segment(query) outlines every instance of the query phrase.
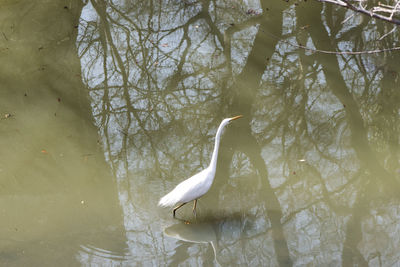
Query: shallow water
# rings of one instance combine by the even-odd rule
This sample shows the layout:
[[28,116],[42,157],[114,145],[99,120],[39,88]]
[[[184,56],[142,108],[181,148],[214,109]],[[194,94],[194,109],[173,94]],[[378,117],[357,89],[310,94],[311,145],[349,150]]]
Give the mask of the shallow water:
[[[11,266],[74,266],[196,265],[217,266],[332,266],[351,265],[392,266],[400,263],[399,194],[400,170],[398,65],[396,54],[333,55],[302,50],[293,44],[324,50],[370,50],[379,44],[374,36],[382,34],[381,24],[365,24],[358,15],[341,24],[346,14],[339,11],[335,21],[330,19],[332,10],[317,3],[204,1],[151,1],[119,2],[90,1],[86,4],[76,1],[1,1],[0,6],[0,77],[1,81],[0,104],[0,265]],[[244,116],[227,127],[222,139],[215,182],[209,192],[198,201],[197,216],[193,217],[191,204],[182,207],[174,220],[171,210],[157,207],[158,200],[180,182],[209,165],[216,129],[223,118],[240,114]]]

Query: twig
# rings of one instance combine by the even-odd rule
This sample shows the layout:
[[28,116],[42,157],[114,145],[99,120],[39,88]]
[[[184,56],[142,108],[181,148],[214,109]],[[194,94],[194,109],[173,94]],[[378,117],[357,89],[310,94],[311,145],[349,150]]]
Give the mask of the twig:
[[355,13],[352,14],[341,22],[341,24],[345,24],[347,21],[353,17],[354,17]]
[[397,0],[395,7],[394,7],[390,16],[390,18],[391,20],[394,14],[397,9],[398,6],[400,2],[398,1]]
[[273,34],[265,31],[263,29],[259,29],[268,35],[281,41],[291,46],[303,49],[307,50],[306,51],[323,53],[325,54],[346,55],[354,55],[367,54],[384,53],[382,52],[396,51],[400,50],[400,47],[387,48],[381,49],[372,50],[360,51],[344,51],[340,52],[336,51],[322,50],[310,48],[306,46],[304,46],[300,44],[298,45],[291,42],[290,41],[282,40]]
[[309,48],[305,46],[301,45],[298,45],[285,41],[282,42],[287,42],[289,45],[300,48],[304,49],[311,52],[317,52],[327,54],[346,55],[353,55],[368,54],[383,53],[381,52],[395,51],[400,50],[400,47],[387,48],[383,49],[370,50],[362,51],[341,51],[343,52],[337,51],[332,51],[315,49]]
[[[360,7],[357,7],[353,5],[347,0],[317,0],[320,2],[324,2],[344,7],[352,10],[359,13],[378,19],[391,23],[395,24],[400,25],[400,20],[398,19],[393,18],[392,16],[388,17],[380,14],[375,13],[374,10],[370,11],[366,10],[366,8],[362,7],[361,4],[362,1],[359,1]],[[396,10],[397,2],[395,7],[394,10]]]
[[396,30],[397,26],[394,26],[392,30],[385,34],[383,36],[378,39],[380,41],[387,36]]

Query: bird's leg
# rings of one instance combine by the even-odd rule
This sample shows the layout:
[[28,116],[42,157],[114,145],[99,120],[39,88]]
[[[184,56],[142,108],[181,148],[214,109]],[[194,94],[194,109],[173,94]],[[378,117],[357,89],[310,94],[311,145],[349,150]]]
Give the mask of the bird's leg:
[[186,203],[183,203],[179,205],[173,209],[173,217],[175,217],[176,210],[180,208],[188,202],[184,202]]
[[194,200],[193,212],[196,218],[196,211],[197,199]]

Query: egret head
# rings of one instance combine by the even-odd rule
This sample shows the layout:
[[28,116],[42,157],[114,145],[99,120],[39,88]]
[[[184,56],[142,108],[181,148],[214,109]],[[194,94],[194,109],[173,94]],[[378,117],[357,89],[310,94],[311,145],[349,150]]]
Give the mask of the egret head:
[[231,118],[228,118],[229,122],[231,122],[232,121],[243,117],[243,115],[237,115],[239,116],[235,116]]
[[231,122],[244,116],[240,115],[239,116],[235,116],[230,118],[227,118],[223,120],[220,126],[224,127],[225,126]]

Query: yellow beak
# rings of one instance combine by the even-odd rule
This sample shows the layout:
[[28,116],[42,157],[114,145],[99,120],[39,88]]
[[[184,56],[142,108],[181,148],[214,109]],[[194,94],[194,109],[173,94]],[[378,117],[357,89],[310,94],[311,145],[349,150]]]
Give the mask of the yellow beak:
[[244,116],[243,115],[240,115],[230,118],[230,121],[232,121],[240,118]]

